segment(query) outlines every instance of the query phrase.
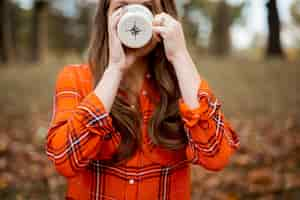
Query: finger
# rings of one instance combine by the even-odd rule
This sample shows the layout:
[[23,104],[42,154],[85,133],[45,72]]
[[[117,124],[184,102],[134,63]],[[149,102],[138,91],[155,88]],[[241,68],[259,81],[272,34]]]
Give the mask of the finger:
[[157,26],[162,25],[159,23],[161,23],[160,19],[158,15],[156,15],[152,21],[152,25]]
[[153,20],[153,23],[151,24],[158,26],[163,26],[164,24],[163,23],[163,19],[161,14],[159,14],[155,16]]
[[110,17],[109,31],[110,43],[115,43],[115,42],[119,45],[121,45],[117,35],[117,25],[122,15],[124,9],[122,7],[120,8],[113,13]]
[[119,14],[115,16],[115,17],[112,21],[112,25],[111,25],[113,30],[116,31],[117,27],[118,24],[121,17],[122,17],[121,13],[119,13]]
[[121,12],[122,8],[123,7],[120,8],[115,11],[110,15],[108,17],[108,21],[111,22],[113,18]]
[[157,15],[154,21],[154,25],[165,26],[170,26],[172,23],[172,21],[165,15],[161,13],[160,15],[159,13],[158,17]]
[[111,18],[113,18],[117,15],[121,13],[123,9],[123,7],[121,7],[119,8],[110,15]]
[[112,14],[110,21],[111,19],[111,26],[114,30],[115,29],[119,20],[122,15],[121,16],[122,12],[122,7],[120,8]]
[[118,9],[111,15],[109,21],[110,19],[110,24],[112,28],[116,28],[117,25],[120,19],[126,11],[127,9],[125,7],[121,7]]
[[166,34],[166,30],[167,31],[165,27],[161,26],[153,26],[152,28],[153,32],[158,34],[162,37],[165,38]]
[[171,16],[168,14],[164,12],[160,13],[159,17],[158,15],[160,22],[161,20],[161,25],[164,26],[170,26],[175,23],[176,20]]
[[170,15],[168,13],[162,12],[161,15],[163,17],[170,21],[174,21],[175,19]]

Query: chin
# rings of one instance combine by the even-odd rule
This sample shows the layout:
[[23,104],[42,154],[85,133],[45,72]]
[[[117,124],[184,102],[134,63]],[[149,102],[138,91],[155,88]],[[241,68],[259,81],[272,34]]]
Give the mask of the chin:
[[157,45],[158,44],[153,41],[151,41],[151,42],[144,46],[139,48],[135,48],[125,47],[125,52],[132,51],[130,52],[134,52],[140,55],[141,56],[145,56],[147,55],[154,50]]

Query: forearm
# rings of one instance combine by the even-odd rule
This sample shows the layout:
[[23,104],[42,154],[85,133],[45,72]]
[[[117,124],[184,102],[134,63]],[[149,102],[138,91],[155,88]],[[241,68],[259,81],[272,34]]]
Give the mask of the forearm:
[[185,52],[176,57],[172,63],[176,72],[177,77],[183,100],[191,109],[196,108],[200,106],[197,99],[197,90],[201,80],[197,69],[191,57],[187,51],[185,51]]
[[106,111],[109,113],[113,104],[116,95],[120,84],[120,82],[122,79],[123,72],[117,67],[115,66],[109,65],[106,69],[101,79],[95,89],[95,93],[101,100],[104,106]]
[[[50,159],[54,161],[57,170],[64,176],[73,176],[77,174],[78,170],[84,169],[92,159],[96,159],[100,160],[110,158],[117,150],[117,148],[120,143],[120,136],[113,126],[111,117],[104,111],[104,106],[98,97],[97,97],[95,92],[90,92],[82,97],[83,91],[78,86],[80,85],[79,78],[76,74],[81,74],[81,79],[85,80],[90,77],[83,68],[81,68],[70,66],[65,66],[60,72],[57,77],[53,105],[53,116],[47,132],[47,154]],[[106,147],[105,151],[101,151],[103,143]]]
[[195,164],[199,164],[210,170],[219,170],[223,168],[227,165],[232,154],[239,146],[239,141],[238,136],[224,116],[221,110],[221,103],[213,93],[207,82],[203,77],[198,87],[197,96],[200,107],[191,110],[188,105],[184,103],[182,98],[179,99],[179,108],[181,116],[184,122],[186,134],[187,132],[188,143],[186,151],[188,160],[190,160]]

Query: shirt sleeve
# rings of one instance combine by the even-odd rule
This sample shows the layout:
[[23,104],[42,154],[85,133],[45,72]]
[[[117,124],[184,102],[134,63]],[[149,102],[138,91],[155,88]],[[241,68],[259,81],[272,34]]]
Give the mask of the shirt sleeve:
[[112,119],[110,115],[105,109],[101,100],[95,93],[93,90],[91,92],[84,96],[78,86],[79,84],[76,78],[73,67],[65,66],[58,74],[55,87],[55,93],[53,99],[53,107],[52,118],[47,133],[46,152],[50,160],[53,161],[58,172],[65,176],[74,176],[80,170],[85,168],[92,159],[109,159],[116,150],[120,142],[120,135],[115,129],[112,124]]
[[194,164],[200,165],[209,170],[215,171],[220,170],[227,165],[231,156],[239,147],[239,139],[236,133],[227,119],[226,120],[221,110],[221,103],[214,95],[206,80],[201,78],[197,93],[197,98],[199,102],[199,107],[192,109],[185,103],[182,97],[179,100],[179,111],[184,124],[184,128],[188,138],[188,144],[186,150],[187,159],[188,159]]

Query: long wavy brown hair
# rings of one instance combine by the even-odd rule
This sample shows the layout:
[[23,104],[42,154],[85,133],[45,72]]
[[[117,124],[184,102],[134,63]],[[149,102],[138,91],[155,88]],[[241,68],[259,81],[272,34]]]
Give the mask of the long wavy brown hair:
[[[162,43],[158,43],[158,45],[152,50],[148,56],[150,66],[156,67],[150,67],[149,71],[154,81],[155,88],[159,93],[160,99],[150,119],[147,127],[149,136],[152,141],[153,145],[157,145],[171,151],[175,151],[184,147],[187,142],[186,134],[184,134],[183,124],[179,115],[178,102],[180,95],[179,87],[176,75],[172,64],[168,61],[164,52],[164,48]],[[126,160],[132,156],[141,144],[141,140],[140,125],[142,121],[138,113],[132,110],[126,102],[118,95],[117,95],[112,106],[111,113],[114,126],[121,135],[122,140],[117,152],[108,162],[112,164],[119,163]],[[108,31],[107,26],[108,18],[107,13],[109,6],[109,0],[100,0],[98,5],[92,28],[93,28],[90,42],[88,50],[88,62],[93,74],[95,84],[94,89],[102,76],[108,64],[109,55]],[[161,0],[161,5],[156,5],[153,0],[153,13],[166,12],[178,20],[178,16],[175,4],[173,0]]]

